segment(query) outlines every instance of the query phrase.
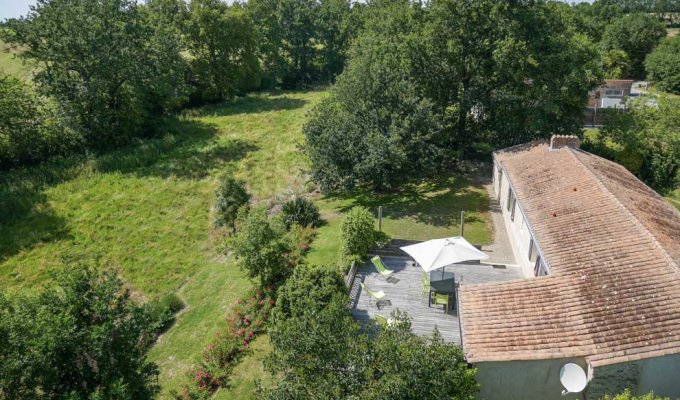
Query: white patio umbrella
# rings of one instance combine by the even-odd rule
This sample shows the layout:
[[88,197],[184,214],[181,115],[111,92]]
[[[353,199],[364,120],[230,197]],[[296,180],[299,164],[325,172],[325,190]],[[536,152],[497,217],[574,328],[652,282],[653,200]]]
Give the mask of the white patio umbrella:
[[451,238],[434,239],[412,245],[401,247],[401,249],[407,253],[427,272],[443,268],[449,265],[466,261],[475,260],[485,260],[489,258],[486,254],[476,248],[462,237],[449,237]]

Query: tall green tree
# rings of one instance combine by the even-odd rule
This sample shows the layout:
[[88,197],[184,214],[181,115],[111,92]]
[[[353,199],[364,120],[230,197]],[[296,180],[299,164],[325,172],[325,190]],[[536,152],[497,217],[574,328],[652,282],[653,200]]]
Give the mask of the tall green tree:
[[125,142],[132,137],[146,134],[153,131],[161,114],[179,104],[185,93],[183,63],[176,45],[167,41],[163,34],[148,23],[136,2],[129,0],[38,0],[26,17],[12,22],[10,28],[2,31],[5,40],[12,44],[25,46],[27,50],[21,56],[35,60],[39,68],[35,78],[38,89],[44,94],[55,99],[72,124],[80,129],[92,146],[100,148]]
[[146,352],[150,343],[148,328],[153,322],[145,309],[132,301],[129,293],[114,274],[102,272],[83,266],[73,266],[55,276],[55,282],[49,285],[45,291],[37,295],[0,296],[0,399],[52,399],[75,400],[109,399],[124,400],[151,399],[157,392],[157,366],[146,360]]
[[609,119],[603,131],[603,137],[619,145],[621,149],[613,154],[614,160],[620,163],[659,192],[663,192],[674,189],[680,185],[680,101],[676,97],[662,96],[651,105],[646,98],[641,98],[631,103],[627,113],[614,113]]
[[81,138],[73,130],[69,129],[59,117],[53,102],[39,97],[29,85],[15,78],[0,73],[0,169],[41,161],[52,155],[65,153],[80,146]]
[[192,0],[189,4],[189,16],[186,25],[187,44],[190,54],[191,82],[197,89],[193,97],[198,102],[228,100],[241,93],[259,86],[260,82],[260,66],[257,54],[259,37],[251,16],[239,3],[230,6],[220,0]]
[[351,50],[348,64],[329,97],[316,108],[304,129],[308,154],[312,161],[312,176],[326,190],[363,185],[376,189],[393,189],[406,179],[430,175],[474,152],[480,143],[501,146],[519,143],[557,133],[578,133],[588,92],[600,83],[600,72],[598,54],[588,38],[578,33],[566,15],[569,9],[562,5],[544,1],[518,2],[435,0],[426,3],[378,0],[371,3],[362,11],[365,27]]
[[606,26],[603,35],[601,44],[603,51],[619,50],[625,52],[628,56],[630,60],[630,74],[632,75],[626,78],[640,79],[644,79],[645,75],[645,71],[644,62],[646,57],[666,35],[666,29],[663,23],[659,22],[652,16],[645,14],[629,14],[616,19]]
[[672,93],[680,95],[680,35],[675,37],[663,39],[653,52],[647,56],[645,63],[648,79],[653,81],[659,89]]

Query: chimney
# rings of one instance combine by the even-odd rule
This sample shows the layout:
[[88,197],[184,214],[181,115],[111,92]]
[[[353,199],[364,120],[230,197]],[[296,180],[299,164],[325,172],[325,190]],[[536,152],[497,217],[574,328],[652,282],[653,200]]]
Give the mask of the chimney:
[[577,136],[571,135],[552,135],[550,142],[550,150],[556,150],[566,146],[576,149],[580,148],[580,140]]

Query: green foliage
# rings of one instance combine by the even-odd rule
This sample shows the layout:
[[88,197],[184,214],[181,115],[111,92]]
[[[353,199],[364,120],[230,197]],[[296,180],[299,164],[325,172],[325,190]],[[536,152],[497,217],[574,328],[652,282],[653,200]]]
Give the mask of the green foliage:
[[244,181],[238,180],[228,175],[223,175],[219,181],[219,185],[215,194],[215,205],[216,215],[214,223],[217,226],[228,226],[235,232],[235,225],[239,211],[242,207],[249,205],[250,197],[246,189]]
[[483,143],[499,146],[521,143],[555,133],[576,133],[580,131],[582,112],[589,91],[600,83],[598,56],[593,45],[570,24],[563,5],[543,1],[522,3],[515,2],[439,0],[425,3],[402,1],[394,2],[372,2],[364,11],[364,29],[351,49],[347,68],[339,78],[329,98],[318,106],[305,126],[306,150],[312,162],[312,177],[324,190],[347,189],[360,184],[377,190],[397,188],[407,180],[431,175],[454,164],[459,159],[474,152]]
[[77,1],[57,0],[39,0],[26,18],[12,21],[10,28],[2,31],[6,41],[28,48],[21,56],[37,62],[39,68],[34,78],[40,92],[54,98],[72,125],[82,131],[91,146],[101,148],[126,142],[133,137],[143,135],[154,130],[162,113],[177,106],[185,94],[184,75],[184,62],[175,43],[165,37],[163,30],[155,29],[146,19],[136,2],[129,0]]
[[341,276],[331,268],[318,266],[299,265],[295,269],[292,275],[278,291],[277,304],[274,316],[277,321],[289,318],[300,317],[307,313],[311,313],[323,308],[330,303],[334,296],[343,291],[345,286]]
[[145,309],[131,301],[129,291],[123,289],[122,282],[111,272],[99,272],[84,266],[73,266],[56,275],[55,282],[39,295],[31,296],[0,297],[0,371],[0,393],[8,399],[32,398],[39,399],[152,399],[157,390],[157,366],[146,361],[146,350],[150,344],[148,332],[152,319]]
[[676,94],[680,94],[680,36],[663,39],[653,52],[648,55],[645,63],[645,67],[647,71],[647,78],[653,81],[658,88],[664,91]]
[[606,52],[603,58],[603,68],[607,79],[625,79],[631,76],[630,69],[631,69],[630,58],[626,52],[622,50],[614,49]]
[[250,278],[258,278],[260,288],[276,287],[284,281],[291,271],[294,263],[291,257],[293,246],[287,233],[285,225],[279,220],[269,218],[267,207],[257,206],[247,213],[242,212],[237,223],[239,231],[229,242],[234,254],[239,260],[242,269],[247,273]]
[[374,218],[370,211],[364,207],[358,206],[351,209],[346,215],[341,225],[342,257],[344,261],[349,261],[355,259],[363,259],[371,248],[375,243]]
[[396,322],[384,330],[364,329],[352,317],[347,305],[349,300],[339,275],[317,267],[297,268],[294,275],[281,289],[270,331],[273,351],[266,361],[266,367],[277,378],[272,388],[261,388],[260,396],[267,399],[337,399],[342,398],[365,399],[434,399],[451,398],[473,400],[478,387],[474,378],[475,370],[468,368],[461,350],[453,344],[445,344],[436,331],[432,339],[420,338],[411,332],[408,316],[397,312],[392,315]]
[[283,221],[289,229],[292,225],[297,224],[303,227],[315,227],[319,225],[320,221],[320,215],[319,210],[312,200],[301,196],[295,196],[284,203],[281,210]]
[[264,67],[266,85],[273,86],[280,84],[286,88],[297,87],[321,80],[332,80],[342,69],[353,32],[352,28],[350,0],[250,0],[247,4],[262,38],[260,46]]
[[67,153],[78,145],[79,139],[75,133],[65,127],[59,119],[52,103],[38,97],[30,86],[15,78],[0,73],[0,169],[23,164],[39,162],[52,155]]
[[644,62],[646,57],[654,48],[666,35],[666,31],[665,26],[650,15],[642,14],[632,14],[619,17],[606,26],[602,39],[601,46],[605,52],[612,50],[619,50],[624,52],[628,55],[630,62],[629,78],[643,79],[645,76],[645,67]]
[[191,80],[197,89],[193,96],[194,102],[218,101],[231,99],[235,96],[258,86],[260,77],[260,67],[257,55],[259,37],[250,15],[239,2],[230,6],[220,0],[194,0],[189,3],[189,16],[187,21],[186,32],[191,68]]
[[161,333],[168,329],[175,320],[175,315],[184,308],[184,303],[175,293],[171,292],[166,294],[159,299],[151,301],[145,305],[152,321],[148,329],[156,335]]
[[670,400],[670,398],[665,397],[665,398],[654,396],[653,392],[648,393],[640,396],[634,396],[628,388],[622,393],[618,394],[614,396],[607,395],[600,400]]
[[664,96],[658,98],[657,105],[647,105],[645,97],[632,103],[627,113],[615,113],[609,120],[607,125],[602,131],[604,138],[611,140],[623,149],[613,157],[616,161],[621,163],[652,187],[662,193],[676,188],[680,183],[679,177],[680,169],[680,100],[672,97]]

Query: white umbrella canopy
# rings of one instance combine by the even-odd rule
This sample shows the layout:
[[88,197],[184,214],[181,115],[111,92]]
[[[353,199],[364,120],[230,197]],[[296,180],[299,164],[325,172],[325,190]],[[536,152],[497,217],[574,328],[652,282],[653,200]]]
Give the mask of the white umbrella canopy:
[[489,258],[486,254],[477,249],[462,237],[449,237],[451,238],[434,239],[400,248],[407,253],[422,267],[424,271],[428,272],[442,268],[452,264],[473,260],[485,260]]

